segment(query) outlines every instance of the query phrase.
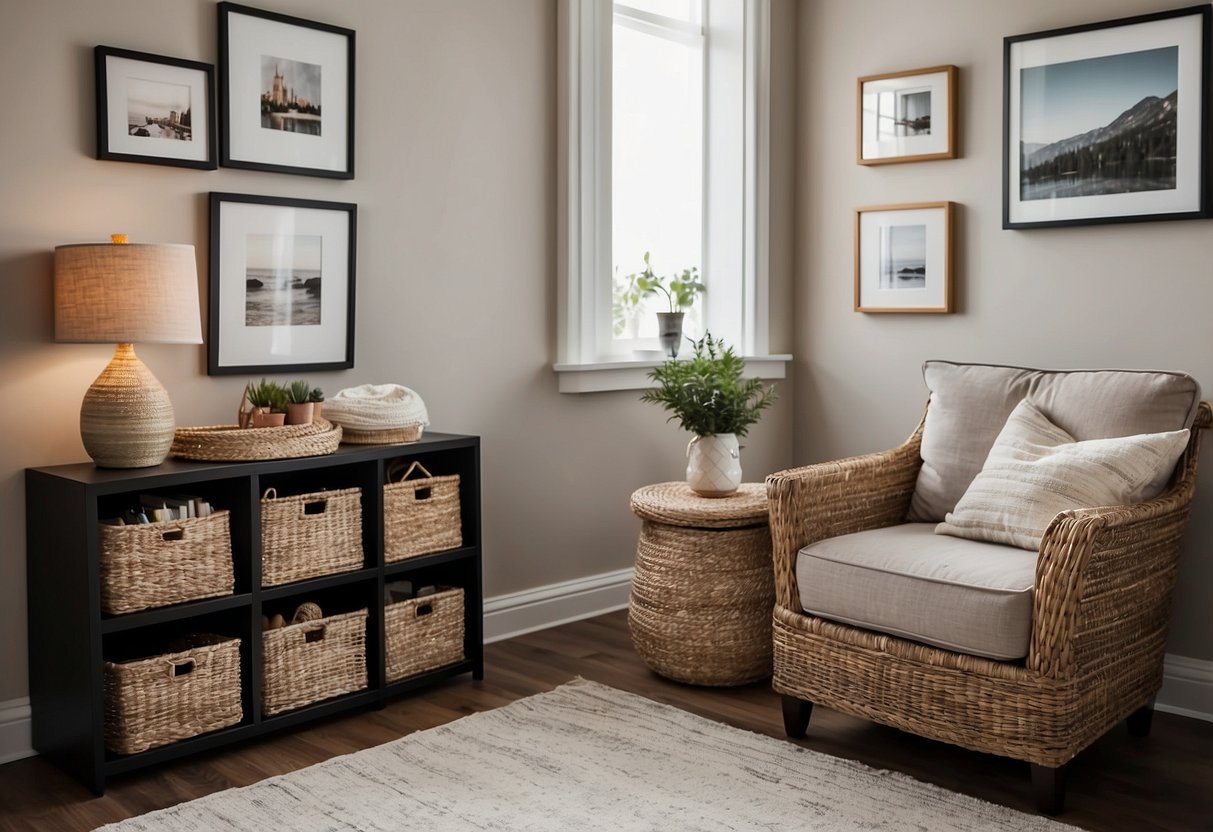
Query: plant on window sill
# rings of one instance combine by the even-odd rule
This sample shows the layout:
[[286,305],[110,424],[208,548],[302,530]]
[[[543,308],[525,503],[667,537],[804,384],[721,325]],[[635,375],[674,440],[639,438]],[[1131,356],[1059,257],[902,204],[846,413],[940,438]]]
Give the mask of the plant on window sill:
[[699,280],[697,267],[689,267],[668,277],[657,276],[650,265],[650,252],[646,251],[643,256],[644,267],[642,271],[627,275],[622,281],[615,280],[613,304],[613,330],[616,337],[622,335],[645,299],[661,293],[666,297],[668,312],[657,312],[659,336],[664,351],[671,357],[676,357],[682,337],[683,314],[694,304],[697,294],[705,292],[706,288]]

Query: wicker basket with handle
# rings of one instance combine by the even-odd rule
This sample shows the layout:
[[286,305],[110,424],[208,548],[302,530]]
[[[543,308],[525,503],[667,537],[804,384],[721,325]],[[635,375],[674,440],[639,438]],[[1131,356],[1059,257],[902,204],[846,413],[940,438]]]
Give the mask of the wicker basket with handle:
[[462,588],[439,587],[435,594],[388,604],[384,609],[386,642],[386,681],[391,682],[410,676],[462,661],[464,657],[464,592]]
[[101,595],[101,610],[108,614],[118,614],[194,600],[232,594],[234,587],[229,511],[221,510],[205,517],[147,524],[118,526],[99,524]]
[[367,688],[367,677],[365,640],[367,609],[363,609],[291,625],[263,632],[262,694],[264,716],[271,716],[319,701]]
[[242,718],[240,672],[240,639],[210,635],[197,637],[188,649],[133,661],[104,663],[104,744],[115,753],[132,754],[239,723]]
[[280,497],[274,488],[267,489],[261,501],[262,555],[262,586],[274,586],[314,577],[357,569],[363,565],[361,511],[361,489],[357,487]]
[[[414,460],[397,480],[396,473],[401,465],[393,465],[388,472],[388,483],[384,485],[384,549],[386,562],[391,563],[429,553],[462,547],[460,488],[460,475],[434,476],[419,462]],[[418,470],[423,477],[409,479]]]

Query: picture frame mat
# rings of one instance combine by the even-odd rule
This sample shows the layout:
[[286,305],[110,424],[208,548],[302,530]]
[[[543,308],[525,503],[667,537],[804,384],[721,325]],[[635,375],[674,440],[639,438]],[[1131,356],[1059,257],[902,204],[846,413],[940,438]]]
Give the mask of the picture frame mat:
[[[265,367],[328,364],[346,360],[352,299],[350,295],[350,216],[346,211],[224,200],[220,200],[218,216],[218,307],[209,311],[218,320],[217,364],[225,372],[236,372],[243,367],[251,371],[264,371]],[[245,326],[245,285],[247,262],[247,236],[253,234],[286,236],[315,235],[323,237],[321,257],[321,323],[318,327],[281,325]]]
[[[942,202],[884,206],[872,206],[855,209],[855,312],[950,312],[952,308],[952,287],[951,240],[953,203]],[[928,281],[926,286],[921,288],[882,289],[872,285],[871,277],[879,274],[881,263],[881,230],[889,226],[922,225],[926,227],[925,256]]]
[[[226,66],[224,73],[227,124],[225,164],[242,163],[277,169],[298,168],[301,174],[311,169],[352,176],[349,140],[353,109],[351,105],[350,51],[353,47],[352,32],[348,36],[319,24],[314,28],[306,21],[288,22],[276,16],[260,16],[251,9],[225,3],[220,5],[220,14],[227,16]],[[261,125],[261,58],[266,55],[322,66],[321,103],[322,128],[319,136],[265,129]]]
[[[945,66],[859,78],[860,116],[860,162],[864,164],[924,160],[930,158],[951,158],[954,154],[952,113],[953,106],[955,67]],[[882,94],[918,88],[929,85],[932,97],[931,114],[931,131],[930,135],[896,137],[892,139],[879,139],[874,121],[872,101]]]

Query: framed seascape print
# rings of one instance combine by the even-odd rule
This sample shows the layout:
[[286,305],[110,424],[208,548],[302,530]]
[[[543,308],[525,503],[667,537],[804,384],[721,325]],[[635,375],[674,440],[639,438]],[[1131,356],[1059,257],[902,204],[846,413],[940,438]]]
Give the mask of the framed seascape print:
[[209,64],[97,45],[94,51],[96,80],[97,158],[209,169],[216,169],[213,67]]
[[212,375],[348,369],[354,366],[356,208],[354,204],[212,192],[210,196],[209,307],[208,373]]
[[344,179],[354,178],[354,31],[222,1],[219,5],[219,101],[225,124],[220,143],[221,162],[223,166]]
[[870,165],[956,158],[956,66],[947,65],[858,78],[858,128],[857,163]]
[[1004,52],[1003,228],[1016,228],[1210,217],[1210,209],[1210,24],[1210,4],[1148,15],[1005,38]]
[[873,313],[913,312],[922,313],[948,313],[953,311],[952,239],[954,207],[953,202],[933,202],[857,208],[855,214],[855,311]]

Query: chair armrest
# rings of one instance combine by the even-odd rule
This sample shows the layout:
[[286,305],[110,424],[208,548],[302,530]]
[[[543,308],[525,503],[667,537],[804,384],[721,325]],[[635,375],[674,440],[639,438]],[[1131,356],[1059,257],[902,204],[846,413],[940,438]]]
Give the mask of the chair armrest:
[[796,556],[800,549],[817,540],[904,522],[921,463],[919,452],[922,423],[904,444],[890,450],[776,472],[766,478],[773,549],[777,604],[796,613],[801,611],[795,572]]
[[1213,426],[1213,413],[1208,402],[1201,403],[1187,446],[1170,487],[1159,496],[1139,504],[1066,511],[1053,518],[1042,539],[1037,560],[1031,635],[1027,667],[1050,678],[1064,679],[1083,675],[1115,658],[1129,661],[1136,655],[1163,651],[1181,538],[1187,526],[1195,487],[1201,429]]

